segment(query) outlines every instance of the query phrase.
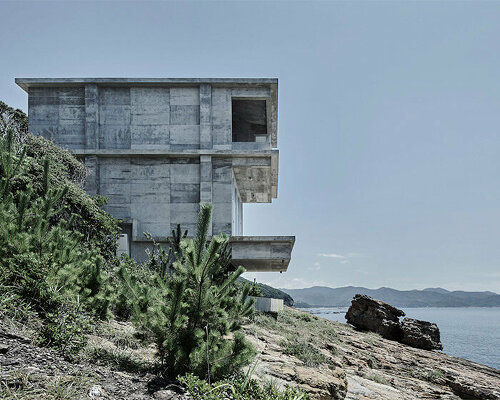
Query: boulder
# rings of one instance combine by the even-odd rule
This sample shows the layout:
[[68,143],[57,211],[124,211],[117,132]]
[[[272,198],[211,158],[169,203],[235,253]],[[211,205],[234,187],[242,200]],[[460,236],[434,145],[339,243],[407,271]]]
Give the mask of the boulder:
[[356,294],[353,299],[351,306],[345,316],[348,323],[361,330],[366,330],[378,333],[384,338],[392,340],[401,340],[403,336],[402,330],[399,321],[399,317],[406,315],[403,311],[386,303],[372,298],[366,295]]
[[440,332],[438,326],[434,323],[408,318],[404,318],[401,324],[403,335],[401,342],[410,346],[427,350],[442,350],[443,348],[440,338]]

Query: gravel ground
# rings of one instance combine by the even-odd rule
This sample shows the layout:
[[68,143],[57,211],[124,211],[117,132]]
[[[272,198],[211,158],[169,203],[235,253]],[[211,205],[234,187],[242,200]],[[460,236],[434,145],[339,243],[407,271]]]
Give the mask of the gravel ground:
[[170,383],[151,374],[130,374],[111,370],[105,367],[68,362],[60,354],[53,350],[34,346],[25,338],[4,330],[0,326],[0,399],[87,399],[91,398],[104,399],[128,399],[133,400],[156,399],[180,399],[170,389],[175,388]]

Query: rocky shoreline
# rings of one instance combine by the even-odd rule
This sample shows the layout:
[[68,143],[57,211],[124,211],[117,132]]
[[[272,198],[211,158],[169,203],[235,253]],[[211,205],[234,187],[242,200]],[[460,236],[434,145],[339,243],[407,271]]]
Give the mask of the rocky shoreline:
[[[253,323],[245,327],[245,334],[255,345],[259,353],[256,361],[251,367],[253,376],[262,380],[272,380],[278,387],[287,384],[304,388],[316,399],[381,400],[407,400],[440,399],[450,400],[471,399],[481,400],[500,399],[500,371],[475,363],[438,352],[414,348],[398,342],[386,339],[372,332],[360,332],[347,325],[322,319],[295,309],[288,308],[276,319],[260,314]],[[175,384],[158,378],[152,374],[125,371],[118,368],[84,361],[70,362],[54,351],[34,346],[27,337],[0,324],[0,397],[7,399],[46,399],[59,398],[82,399],[129,399],[133,400],[156,399],[187,399],[186,394],[179,394]],[[97,336],[92,338],[93,345],[104,347],[112,351],[126,351],[134,357],[152,360],[152,349],[128,346],[123,338],[113,341]],[[129,324],[114,323],[116,332],[123,333],[132,328]],[[14,396],[9,397],[9,390],[23,387],[24,397]],[[68,397],[50,396],[50,392],[64,391]],[[88,397],[93,387],[99,388],[97,396]]]
[[[311,321],[305,321],[304,313],[293,309],[287,309],[288,317],[280,324],[266,326],[261,323],[246,328],[248,333],[253,333],[259,351],[257,373],[264,379],[270,376],[283,384],[294,382],[307,389],[317,400],[340,399],[357,400],[408,400],[441,399],[451,400],[466,399],[479,400],[500,399],[500,371],[477,363],[447,355],[441,352],[420,349],[392,340],[386,339],[375,333],[359,331],[348,325],[311,316]],[[294,335],[308,339],[309,343],[326,357],[326,362],[320,367],[308,368],[296,357],[283,355],[282,344],[283,335]],[[325,363],[331,367],[324,369]]]

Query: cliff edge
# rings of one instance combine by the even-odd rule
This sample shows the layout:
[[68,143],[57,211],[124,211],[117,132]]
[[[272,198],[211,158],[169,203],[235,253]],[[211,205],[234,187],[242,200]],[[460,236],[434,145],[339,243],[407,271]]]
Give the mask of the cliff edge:
[[330,321],[287,307],[277,320],[265,315],[258,316],[256,323],[246,328],[246,334],[253,340],[260,352],[254,374],[263,379],[273,379],[281,384],[290,383],[304,387],[316,399],[340,399],[357,400],[372,400],[475,399],[479,400],[500,399],[500,371],[480,364],[447,355],[442,352],[418,349],[384,338],[375,333],[358,331],[346,324]]

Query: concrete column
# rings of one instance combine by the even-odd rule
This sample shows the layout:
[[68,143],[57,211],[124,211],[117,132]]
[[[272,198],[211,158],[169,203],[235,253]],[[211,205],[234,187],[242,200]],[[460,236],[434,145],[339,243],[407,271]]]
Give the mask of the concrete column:
[[205,84],[201,84],[200,87],[200,149],[212,149],[211,113],[211,85]]
[[[87,84],[85,87],[85,149],[97,150],[99,137],[98,131],[99,127],[99,116],[98,93],[98,88],[96,84]],[[87,156],[85,159],[85,165],[88,171],[88,175],[85,184],[85,189],[89,194],[94,195],[99,193],[99,161],[97,156]]]
[[98,92],[98,88],[96,84],[86,84],[85,87],[85,127],[86,149],[98,149],[98,144],[99,136],[98,132],[99,128],[99,115]]
[[[213,202],[212,193],[212,156],[200,156],[200,202],[206,202],[211,203]],[[212,234],[212,230],[213,218],[212,219],[212,225],[211,223],[209,234]]]

